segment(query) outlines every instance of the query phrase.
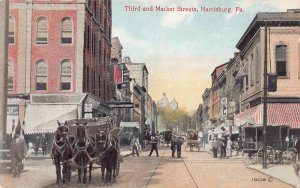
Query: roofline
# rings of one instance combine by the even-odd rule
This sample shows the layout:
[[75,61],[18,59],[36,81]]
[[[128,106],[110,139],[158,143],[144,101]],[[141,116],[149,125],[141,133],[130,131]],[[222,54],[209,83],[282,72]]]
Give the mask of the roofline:
[[236,49],[237,48],[241,50],[242,49],[242,45],[246,40],[250,40],[246,38],[254,28],[254,34],[260,27],[265,26],[266,23],[271,26],[286,26],[283,24],[284,25],[280,25],[285,22],[294,22],[288,26],[300,26],[300,20],[299,22],[300,16],[300,12],[299,14],[300,9],[288,9],[287,12],[260,12],[256,14],[256,15],[242,36],[236,45]]

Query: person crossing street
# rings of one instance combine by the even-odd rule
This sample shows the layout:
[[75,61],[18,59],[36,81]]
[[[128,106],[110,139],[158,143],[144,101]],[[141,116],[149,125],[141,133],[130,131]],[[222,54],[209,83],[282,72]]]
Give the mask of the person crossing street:
[[151,150],[149,156],[151,156],[153,151],[155,150],[155,151],[157,155],[157,157],[159,157],[157,145],[158,141],[158,138],[156,136],[152,136],[151,141]]

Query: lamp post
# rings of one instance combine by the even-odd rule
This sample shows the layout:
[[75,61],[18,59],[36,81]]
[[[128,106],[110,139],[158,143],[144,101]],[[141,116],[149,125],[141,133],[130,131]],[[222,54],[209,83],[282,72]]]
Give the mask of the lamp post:
[[267,81],[267,22],[265,21],[265,37],[264,44],[265,42],[264,57],[264,76],[263,93],[263,169],[266,169],[267,167],[267,161],[266,163],[267,155],[267,141],[266,137],[267,125],[267,88],[268,90]]

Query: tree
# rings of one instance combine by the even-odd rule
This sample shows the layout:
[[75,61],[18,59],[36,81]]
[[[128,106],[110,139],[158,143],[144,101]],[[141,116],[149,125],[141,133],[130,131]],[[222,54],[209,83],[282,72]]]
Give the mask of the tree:
[[178,127],[180,131],[185,131],[190,128],[192,128],[192,118],[189,114],[185,109],[181,108],[175,111],[170,108],[158,107],[158,115],[161,115],[164,122],[168,130],[172,130],[177,128]]

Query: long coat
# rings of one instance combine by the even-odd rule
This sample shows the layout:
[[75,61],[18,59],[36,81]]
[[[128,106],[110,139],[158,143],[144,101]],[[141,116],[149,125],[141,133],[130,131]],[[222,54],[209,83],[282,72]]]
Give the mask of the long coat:
[[17,139],[16,138],[12,140],[10,150],[11,156],[15,156],[19,158],[20,159],[24,158],[27,151],[27,146],[25,141],[21,136],[17,142]]

